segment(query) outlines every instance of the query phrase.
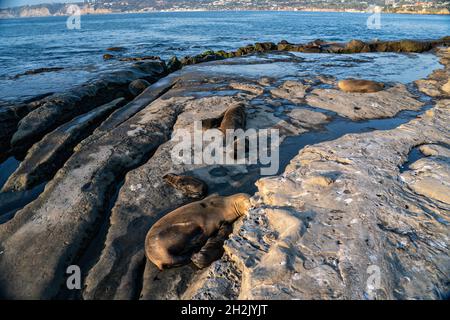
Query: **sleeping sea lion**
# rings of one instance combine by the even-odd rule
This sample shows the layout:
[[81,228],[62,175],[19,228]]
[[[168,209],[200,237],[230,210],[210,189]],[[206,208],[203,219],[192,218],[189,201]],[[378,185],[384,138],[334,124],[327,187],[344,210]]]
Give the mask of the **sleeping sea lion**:
[[166,182],[176,189],[181,191],[185,196],[196,199],[201,199],[205,197],[207,193],[207,185],[202,180],[189,176],[182,175],[178,175],[173,173],[169,173],[165,175],[164,174],[163,178]]
[[169,213],[156,222],[151,228],[146,236],[145,245],[145,251],[147,258],[151,261],[161,270],[172,267],[180,266],[189,263],[193,254],[201,249],[207,243],[208,239],[217,234],[221,227],[226,223],[230,224],[240,217],[246,214],[250,207],[250,196],[246,194],[241,193],[226,197],[214,195],[208,197],[202,200],[185,205]]
[[347,79],[349,80],[342,80],[338,82],[338,86],[342,91],[352,93],[372,93],[377,92],[383,90],[385,84],[373,81],[365,80]]

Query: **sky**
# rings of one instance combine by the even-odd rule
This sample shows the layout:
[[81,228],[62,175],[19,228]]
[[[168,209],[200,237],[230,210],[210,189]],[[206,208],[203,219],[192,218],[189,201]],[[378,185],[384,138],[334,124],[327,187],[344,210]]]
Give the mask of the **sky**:
[[60,3],[77,2],[81,2],[84,0],[0,0],[0,8],[4,8],[11,7],[26,5],[32,5],[44,3],[53,3],[55,2]]

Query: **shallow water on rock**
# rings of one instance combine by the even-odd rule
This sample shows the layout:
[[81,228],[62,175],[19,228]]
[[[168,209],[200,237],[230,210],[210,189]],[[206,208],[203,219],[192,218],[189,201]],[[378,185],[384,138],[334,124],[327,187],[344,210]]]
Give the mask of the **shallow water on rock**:
[[285,62],[280,58],[290,59],[287,54],[275,54],[251,56],[252,57],[230,59],[221,64],[208,63],[196,66],[195,69],[201,72],[252,78],[257,79],[261,77],[272,77],[276,78],[285,77],[311,77],[319,75],[333,76],[340,79],[353,77],[384,82],[392,82],[409,83],[422,78],[426,78],[432,71],[442,68],[438,58],[433,54],[429,53],[419,54],[381,53],[370,53],[346,55],[324,54],[290,53],[294,56],[300,58],[298,62]]

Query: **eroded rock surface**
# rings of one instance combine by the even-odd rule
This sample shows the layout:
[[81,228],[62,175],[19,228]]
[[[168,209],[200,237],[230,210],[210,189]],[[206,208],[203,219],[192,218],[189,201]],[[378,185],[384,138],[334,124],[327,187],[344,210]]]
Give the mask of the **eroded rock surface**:
[[417,110],[424,105],[418,99],[408,91],[405,85],[397,84],[380,92],[370,93],[349,93],[334,89],[315,89],[306,98],[307,103],[311,106],[332,111],[341,116],[349,118],[353,120],[359,120],[392,117],[402,110]]

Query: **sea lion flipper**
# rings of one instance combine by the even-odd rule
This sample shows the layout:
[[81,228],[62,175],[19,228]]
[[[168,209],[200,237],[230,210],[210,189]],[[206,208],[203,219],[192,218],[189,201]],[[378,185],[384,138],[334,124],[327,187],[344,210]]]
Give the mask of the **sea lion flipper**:
[[216,235],[208,239],[205,245],[201,248],[199,252],[192,255],[191,260],[197,267],[201,269],[206,267],[210,265],[213,261],[217,260],[222,256],[224,251],[223,246],[224,242],[228,237],[231,233],[233,229],[231,224],[225,222],[219,229]]

